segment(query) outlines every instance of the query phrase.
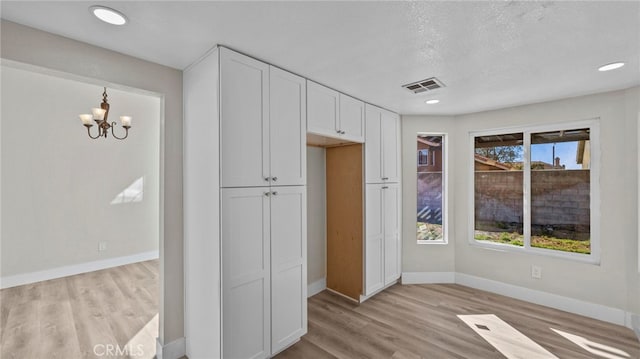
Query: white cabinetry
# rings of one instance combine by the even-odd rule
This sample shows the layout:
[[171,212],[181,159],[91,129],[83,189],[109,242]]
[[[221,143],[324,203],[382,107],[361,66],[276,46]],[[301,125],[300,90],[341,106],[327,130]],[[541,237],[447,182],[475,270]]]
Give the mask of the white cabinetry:
[[307,332],[306,216],[306,79],[225,48],[217,48],[186,70],[184,75],[185,103],[185,200],[185,329],[188,356],[195,358],[268,358],[292,344]]
[[287,347],[307,332],[307,256],[306,237],[307,233],[306,222],[307,213],[306,196],[306,188],[302,186],[272,188],[270,199],[271,221],[271,347],[271,353],[275,354]]
[[223,264],[223,302],[223,358],[266,358],[284,349],[306,333],[307,329],[306,242],[301,239],[306,238],[306,191],[304,186],[287,186],[283,187],[227,188],[221,190],[221,206],[222,220],[221,224]]
[[360,143],[364,142],[364,103],[358,100],[311,81],[307,81],[307,99],[308,103],[307,122],[307,131],[313,134]]
[[222,137],[220,137],[221,157],[221,187],[241,187],[275,185],[301,185],[305,184],[306,162],[306,86],[305,79],[256,60],[223,48],[220,55],[221,67],[221,116],[220,120]]
[[368,296],[394,282],[400,277],[401,269],[401,248],[399,232],[399,185],[392,183],[387,184],[366,184],[366,218],[365,241],[365,278],[364,295]]
[[399,182],[399,175],[400,171],[399,167],[400,161],[399,136],[400,136],[398,115],[377,107],[367,104],[366,107],[366,127],[365,150],[365,160],[366,182],[371,183]]
[[221,197],[222,279],[222,288],[223,358],[266,358],[271,354],[270,345],[270,319],[271,315],[270,290],[271,281],[270,268],[271,255],[270,242],[270,188],[251,188],[221,189]]

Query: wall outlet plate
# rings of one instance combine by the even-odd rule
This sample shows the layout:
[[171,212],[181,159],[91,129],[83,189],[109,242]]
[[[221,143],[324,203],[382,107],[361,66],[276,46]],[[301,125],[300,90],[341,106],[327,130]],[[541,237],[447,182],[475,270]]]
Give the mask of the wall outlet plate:
[[531,270],[531,277],[535,279],[541,279],[542,275],[542,269],[541,267],[536,265],[532,265]]

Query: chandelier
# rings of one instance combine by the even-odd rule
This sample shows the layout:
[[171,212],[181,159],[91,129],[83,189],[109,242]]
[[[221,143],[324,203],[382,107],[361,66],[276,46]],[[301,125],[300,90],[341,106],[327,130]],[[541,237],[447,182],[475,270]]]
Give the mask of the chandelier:
[[[103,98],[99,108],[92,108],[92,114],[80,114],[79,116],[83,125],[87,128],[87,132],[90,138],[95,139],[102,137],[106,138],[110,129],[113,137],[119,140],[127,138],[129,129],[131,128],[131,124],[132,116],[120,116],[121,125],[125,130],[125,135],[122,137],[118,137],[115,133],[114,129],[116,122],[108,123],[109,105],[107,98],[106,86],[104,87]],[[90,133],[93,126],[92,119],[98,125],[98,133],[94,136]]]

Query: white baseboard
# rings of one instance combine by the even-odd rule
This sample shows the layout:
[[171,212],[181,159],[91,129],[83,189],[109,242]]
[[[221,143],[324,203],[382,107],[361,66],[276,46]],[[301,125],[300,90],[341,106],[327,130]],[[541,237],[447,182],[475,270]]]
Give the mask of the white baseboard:
[[627,316],[626,321],[627,325],[626,326],[632,329],[635,333],[639,340],[640,340],[640,314],[630,313],[632,312],[627,312]]
[[455,278],[456,283],[462,285],[495,293],[537,304],[565,311],[624,326],[627,325],[626,320],[626,312],[623,310],[589,302],[545,292],[478,277],[462,273],[456,273]]
[[321,292],[326,289],[326,277],[321,279],[313,282],[308,285],[308,292],[307,296],[310,297],[315,295]]
[[165,345],[161,345],[159,338],[156,338],[156,359],[178,359],[186,355],[186,342],[184,337],[181,337]]
[[127,256],[106,259],[89,262],[66,266],[40,271],[9,276],[0,278],[0,289],[8,288],[38,282],[48,280],[105,269],[138,262],[150,260],[159,258],[159,251],[149,251]]
[[402,272],[401,284],[425,284],[448,283],[455,283],[455,272]]
[[446,283],[454,283],[498,294],[553,308],[631,328],[640,337],[640,315],[627,312],[623,310],[559,295],[501,282],[456,272],[404,272],[402,276],[402,284],[423,284]]

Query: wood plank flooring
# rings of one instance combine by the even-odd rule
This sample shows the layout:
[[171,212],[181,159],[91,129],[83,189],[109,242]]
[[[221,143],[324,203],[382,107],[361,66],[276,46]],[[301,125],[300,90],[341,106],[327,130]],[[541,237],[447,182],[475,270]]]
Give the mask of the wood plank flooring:
[[[309,331],[299,342],[280,354],[276,358],[385,358],[402,359],[425,358],[505,358],[502,354],[473,331],[457,315],[494,314],[507,323],[561,359],[603,358],[588,352],[555,332],[551,328],[575,335],[626,352],[629,356],[608,356],[617,359],[640,359],[640,344],[632,331],[626,328],[502,296],[453,284],[430,285],[395,285],[360,305],[326,291],[310,298],[308,307]],[[154,260],[8,289],[0,290],[0,358],[38,359],[43,358],[153,358],[155,354],[155,338],[158,332],[158,261]],[[96,355],[95,344],[120,346],[129,350],[125,355]],[[106,348],[98,347],[97,354],[103,354]]]
[[0,290],[0,359],[76,358],[154,358],[156,350],[156,338],[158,333],[159,283],[158,259],[73,276]]
[[603,357],[625,359],[640,358],[640,343],[634,333],[627,328],[510,298],[454,284],[414,285],[397,285],[390,288],[359,305],[326,291],[308,299],[308,333],[299,342],[277,356],[278,359],[297,358],[391,358],[397,359],[414,358],[476,358],[505,358],[502,354],[478,335],[456,315],[494,314],[559,358],[564,359],[604,358],[588,352],[555,332],[551,328],[573,334],[603,345],[623,351],[630,356],[613,356]]

